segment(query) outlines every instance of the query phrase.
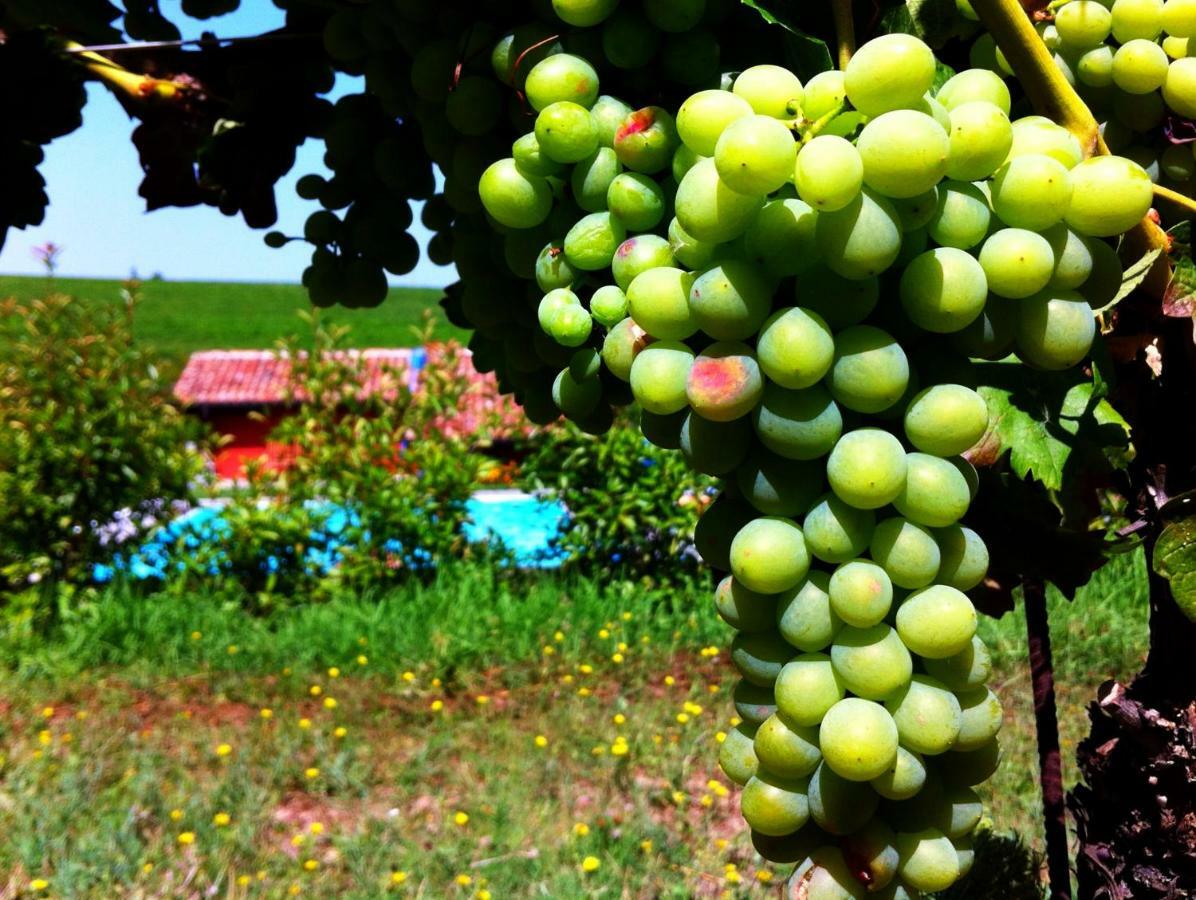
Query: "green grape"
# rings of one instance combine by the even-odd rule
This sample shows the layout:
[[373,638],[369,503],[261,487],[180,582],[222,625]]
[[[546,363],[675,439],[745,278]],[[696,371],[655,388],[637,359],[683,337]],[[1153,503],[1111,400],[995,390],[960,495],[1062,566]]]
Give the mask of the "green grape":
[[554,242],[545,246],[538,256],[535,265],[535,280],[540,289],[546,292],[559,288],[570,288],[578,276],[564,253],[563,242]]
[[757,517],[749,505],[725,493],[721,493],[703,512],[694,527],[694,546],[702,560],[713,569],[725,572],[730,571],[730,547],[733,539],[743,525]]
[[1093,270],[1093,254],[1087,240],[1061,222],[1044,232],[1042,236],[1048,241],[1054,256],[1054,268],[1050,279],[1049,286],[1056,289],[1069,290],[1077,289],[1087,281]]
[[1160,92],[1141,95],[1135,95],[1119,91],[1113,97],[1113,112],[1118,122],[1135,132],[1148,132],[1159,126],[1167,115],[1167,106]]
[[891,503],[901,492],[905,483],[907,467],[906,453],[899,440],[887,432],[874,428],[860,428],[842,435],[827,459],[827,477],[832,490],[841,500],[859,509],[877,509]]
[[589,213],[577,222],[566,235],[564,242],[564,252],[571,266],[584,271],[594,271],[611,266],[616,249],[626,239],[626,232],[622,223],[608,212]]
[[676,125],[680,138],[686,146],[699,156],[713,157],[718,139],[726,128],[735,121],[753,115],[753,109],[747,101],[731,91],[721,90],[704,90],[692,95],[681,104],[676,119]]
[[806,827],[790,835],[779,837],[771,837],[755,831],[750,832],[751,842],[754,850],[764,859],[777,864],[795,864],[804,861],[822,840],[823,836],[818,828],[808,824]]
[[793,119],[800,111],[804,97],[802,83],[791,71],[775,65],[757,65],[744,70],[735,80],[732,90],[738,96],[747,101],[756,114],[779,119]]
[[746,195],[766,195],[778,189],[793,176],[798,149],[791,131],[779,120],[767,116],[753,115],[732,121],[723,131],[717,142],[714,159],[720,180],[733,190]]
[[987,548],[978,534],[972,530],[958,525],[953,525],[939,531],[937,537],[941,553],[941,565],[936,579],[938,583],[947,585],[966,592],[981,583],[987,573],[989,558]]
[[873,779],[870,783],[873,788],[880,796],[890,800],[904,800],[912,798],[922,789],[927,777],[926,767],[921,755],[904,747],[899,746],[895,760],[885,772]]
[[851,860],[855,878],[867,884],[867,896],[873,895],[889,886],[896,876],[900,860],[896,845],[896,836],[890,827],[879,818],[874,818],[859,831],[842,839],[844,857]]
[[1086,160],[1072,170],[1071,179],[1075,192],[1066,216],[1067,224],[1080,234],[1091,237],[1113,237],[1131,229],[1141,221],[1152,204],[1153,186],[1149,176],[1138,164],[1120,157],[1102,156]]
[[657,235],[646,234],[629,238],[617,248],[611,266],[615,282],[624,292],[628,291],[633,280],[640,274],[651,269],[674,266],[675,261],[668,241]]
[[950,112],[936,99],[928,93],[913,109],[930,117],[942,128],[945,133],[950,130]]
[[780,595],[777,607],[777,626],[787,642],[806,653],[818,652],[829,646],[843,624],[831,606],[829,596],[829,575],[821,571],[811,570],[805,579],[793,589]]
[[950,112],[958,106],[975,101],[985,101],[993,104],[1008,116],[1011,108],[1011,96],[1008,88],[1003,79],[994,72],[986,69],[968,69],[953,76],[945,82],[936,95],[936,99]]
[[640,11],[624,8],[607,18],[602,28],[602,48],[604,56],[615,68],[628,69],[637,69],[650,63],[658,52],[659,32],[651,26]]
[[758,770],[758,761],[754,746],[756,727],[746,722],[742,722],[726,731],[726,736],[719,749],[719,765],[724,774],[733,782],[741,786],[746,785]]
[[1164,50],[1152,40],[1136,39],[1121,45],[1114,54],[1112,74],[1114,83],[1122,90],[1130,94],[1138,95],[1151,93],[1163,87],[1166,81],[1170,62]]
[[602,385],[599,379],[593,378],[580,381],[575,379],[569,369],[565,368],[559,372],[554,381],[552,391],[553,400],[563,413],[570,418],[575,419],[583,418],[593,412],[601,399]]
[[1073,0],[1058,9],[1055,16],[1055,24],[1060,40],[1068,47],[1075,50],[1086,50],[1098,46],[1108,38],[1112,29],[1112,14],[1104,4],[1095,0]]
[[975,467],[968,460],[958,456],[949,458],[946,460],[959,471],[968,486],[971,498],[974,499],[979,490],[979,474]]
[[743,677],[749,681],[762,687],[771,686],[777,679],[781,670],[794,656],[793,648],[789,645],[775,632],[764,632],[751,634],[740,633],[733,639],[731,650],[731,660]]
[[709,475],[727,475],[743,462],[752,445],[752,429],[745,418],[728,422],[714,422],[692,411],[682,423],[679,438],[679,447],[683,460],[694,471]]
[[686,231],[675,216],[669,223],[668,233],[670,249],[678,263],[691,269],[701,269],[711,262],[718,247],[716,242],[700,241]]
[[847,698],[840,701],[827,712],[817,732],[817,739],[825,764],[841,777],[856,782],[868,781],[884,773],[895,760],[898,742],[898,731],[893,719],[882,705],[859,698]]
[[864,629],[846,626],[840,630],[832,644],[830,654],[834,670],[844,687],[857,696],[872,700],[882,701],[906,685],[912,676],[912,657],[895,630],[884,623]]
[[542,223],[547,218],[552,206],[552,191],[547,181],[542,177],[526,173],[519,168],[514,159],[501,159],[489,166],[481,176],[478,189],[483,204],[488,214],[501,224],[511,228],[531,228]]
[[688,297],[694,276],[680,269],[669,267],[658,267],[647,270],[636,276],[627,289],[627,296],[631,315],[642,328],[654,337],[671,340],[683,340],[698,331],[698,324],[689,306]]
[[703,242],[720,243],[734,239],[744,233],[763,204],[762,197],[742,194],[729,187],[720,177],[713,159],[705,158],[696,163],[685,175],[678,186],[675,198],[677,220],[686,233]]
[[778,710],[774,694],[773,686],[758,686],[746,680],[740,680],[733,690],[732,699],[738,716],[751,726],[759,726]]
[[1040,116],[1029,116],[1018,119],[1012,126],[1014,139],[1009,158],[1033,154],[1049,156],[1070,170],[1084,158],[1083,151],[1077,138],[1064,128],[1046,117]]
[[1159,157],[1153,148],[1144,146],[1130,146],[1123,154],[1124,158],[1142,167],[1150,179],[1152,183],[1158,183],[1161,173]]
[[[960,878],[959,860],[954,846],[948,838],[936,829],[931,828],[912,833],[898,833],[897,846],[901,861],[899,872],[904,882],[916,890],[927,892],[946,890]],[[1088,0],[1077,0],[1081,3],[1088,3]],[[1094,2],[1090,5],[1100,6]]]
[[1167,0],[1164,6],[1163,17],[1163,28],[1167,34],[1184,39],[1196,37],[1196,0]]
[[809,813],[819,827],[832,835],[848,835],[861,829],[873,816],[879,804],[879,797],[867,783],[849,780],[836,773],[823,761],[808,781]]
[[638,354],[648,343],[647,334],[630,318],[625,318],[612,327],[604,339],[602,353],[603,362],[611,373],[624,382],[629,382],[634,361]]
[[759,335],[757,350],[761,368],[770,380],[786,388],[799,389],[811,387],[824,377],[834,360],[835,342],[829,327],[818,314],[799,307],[789,307],[777,311],[765,321]]
[[892,517],[879,522],[874,530],[870,546],[870,556],[882,566],[895,584],[906,589],[918,589],[930,584],[935,578],[941,565],[941,552],[933,535],[927,528],[900,517]]
[[622,290],[613,285],[605,285],[597,290],[590,299],[590,311],[594,318],[605,327],[612,328],[627,316],[628,306],[626,298]]
[[975,830],[983,815],[983,803],[974,790],[965,786],[950,786],[943,789],[945,805],[935,823],[936,827],[954,841],[966,838]]
[[564,169],[563,164],[556,162],[543,153],[538,140],[532,131],[515,140],[512,146],[512,155],[520,170],[529,175],[546,176],[557,175]]
[[859,881],[855,870],[856,860],[849,864],[840,848],[828,845],[814,848],[799,860],[800,864],[792,876],[792,883],[800,886],[801,895],[812,900],[862,900],[872,895],[865,893],[865,886]]
[[661,107],[649,106],[634,111],[627,116],[615,132],[613,147],[621,163],[630,170],[645,174],[654,174],[668,169],[679,141],[673,117]]
[[767,836],[780,837],[796,832],[809,820],[810,812],[806,791],[806,781],[784,779],[761,770],[743,788],[740,799],[741,811],[745,820],[752,829]]
[[598,96],[598,76],[595,70],[585,59],[567,53],[557,53],[540,61],[528,72],[524,90],[529,104],[538,112],[557,101],[570,101],[588,108],[593,106]]
[[977,617],[975,607],[964,593],[945,585],[934,585],[912,593],[898,609],[896,623],[902,641],[915,653],[929,659],[940,659],[952,656],[966,649],[976,631]]
[[801,530],[792,520],[780,517],[761,517],[748,523],[736,534],[731,546],[731,571],[744,586],[761,593],[777,593],[791,589],[803,579],[809,570],[810,561]]
[[918,256],[927,251],[930,244],[929,236],[925,228],[922,228],[906,232],[903,238],[902,249],[895,265],[902,269]]
[[816,264],[815,240],[817,213],[804,201],[792,197],[767,201],[745,233],[743,240],[745,252],[749,260],[762,266],[774,277],[784,277],[803,273]]
[[981,315],[968,326],[951,336],[952,345],[959,351],[970,357],[988,360],[998,360],[1008,355],[1013,349],[1018,319],[1018,309],[1016,304],[991,298]]
[[922,390],[914,396],[906,410],[904,418],[904,431],[911,444],[920,451],[942,457],[955,456],[973,447],[984,434],[988,425],[988,411],[986,403],[979,394],[967,387],[955,384],[939,384]]
[[830,578],[828,590],[832,609],[839,618],[849,625],[860,628],[870,627],[883,621],[891,606],[893,597],[893,586],[888,576],[881,567],[867,560],[857,559],[838,566]]
[[914,197],[894,200],[893,204],[901,220],[904,235],[903,242],[903,255],[908,249],[910,236],[917,233],[926,234],[925,228],[937,212],[938,198],[938,191],[937,187]]
[[537,308],[538,323],[543,331],[550,332],[554,321],[563,310],[568,307],[581,308],[580,301],[576,294],[567,289],[559,288],[550,291],[544,295]]
[[763,390],[763,378],[753,350],[744,343],[724,341],[712,344],[699,354],[689,369],[686,390],[690,406],[701,416],[714,422],[729,422],[747,415],[759,403]]
[[695,355],[689,347],[679,341],[663,340],[648,345],[638,352],[630,369],[630,384],[636,401],[644,410],[657,415],[666,415],[677,412],[688,407],[687,386],[689,373],[695,362]]
[[992,669],[991,656],[987,647],[979,636],[974,636],[968,646],[958,653],[941,659],[926,659],[924,663],[927,673],[941,682],[952,691],[961,692],[982,688],[989,677]]
[[945,783],[958,786],[975,786],[988,780],[998,768],[1001,755],[998,739],[994,738],[978,749],[970,751],[951,751],[936,759],[936,769]]
[[819,498],[807,514],[803,522],[803,531],[810,553],[824,562],[839,563],[848,561],[860,555],[869,546],[875,525],[875,513],[871,510],[859,509],[846,503],[833,494],[828,493]]
[[967,511],[971,498],[968,484],[963,475],[951,461],[923,453],[909,453],[907,459],[907,473],[904,489],[892,502],[899,513],[912,522],[929,527],[946,527],[958,521]]
[[615,136],[619,127],[632,110],[626,103],[608,95],[603,95],[598,97],[590,111],[597,126],[600,146],[613,149]]
[[1012,158],[997,171],[992,183],[992,208],[1003,222],[1010,227],[1041,231],[1062,220],[1067,213],[1073,197],[1073,186],[1067,170],[1058,160],[1046,155],[1030,153]]
[[760,446],[754,450],[747,461],[736,473],[736,483],[744,499],[764,515],[796,517],[807,512],[823,488],[820,468],[817,463],[795,463],[775,455]]
[[[587,157],[577,162],[572,171],[570,178],[572,194],[578,205],[587,212],[599,212],[608,209],[608,188],[622,169],[612,149],[605,147],[599,147]],[[624,223],[631,227],[624,218]]]
[[753,425],[760,440],[769,450],[787,459],[800,460],[816,459],[830,452],[840,437],[843,425],[842,416],[837,406],[823,387],[817,386],[799,391],[792,391],[766,382],[761,403],[753,413]]
[[854,135],[863,125],[866,121],[866,117],[860,112],[853,110],[848,110],[835,116],[823,128],[819,134],[848,138]]
[[559,18],[568,24],[580,27],[588,27],[598,24],[607,18],[614,11],[618,4],[618,0],[552,0],[553,10]]
[[755,335],[768,315],[772,301],[773,287],[769,279],[754,266],[739,260],[727,260],[706,270],[693,281],[689,294],[689,302],[691,314],[702,330],[717,340],[746,340]]
[[845,687],[832,664],[831,657],[821,653],[803,653],[786,663],[777,677],[774,688],[777,710],[795,725],[808,727],[818,725],[828,710],[845,697]]
[[946,175],[950,153],[950,140],[946,132],[931,116],[912,110],[894,110],[872,119],[864,128],[857,142],[857,148],[863,164],[865,184],[881,195],[897,198],[913,197],[932,189]]
[[953,749],[961,751],[978,750],[996,736],[1003,723],[1003,714],[1000,701],[992,691],[984,687],[979,687],[959,692],[958,701],[962,711],[962,723]]
[[1013,130],[1007,115],[1001,108],[990,102],[981,100],[959,104],[950,111],[950,151],[946,174],[948,178],[964,181],[979,181],[992,175],[1005,160],[1013,144]]
[[914,675],[909,684],[886,700],[885,705],[894,720],[903,746],[915,752],[927,755],[938,755],[952,749],[961,731],[962,718],[960,701],[941,682],[924,675]]
[[567,347],[579,347],[587,341],[592,331],[592,318],[588,311],[579,305],[564,307],[550,320],[548,332],[558,344]]
[[652,178],[639,173],[624,173],[616,176],[609,184],[605,198],[605,202],[610,211],[620,219],[627,228],[633,231],[646,231],[656,227],[663,218],[667,204],[663,190]]
[[1188,145],[1171,145],[1166,148],[1160,158],[1161,169],[1168,179],[1177,182],[1185,182],[1191,180],[1196,174],[1196,158]]
[[643,0],[644,12],[651,24],[662,31],[675,33],[689,31],[700,23],[706,10],[706,0]]
[[975,258],[963,250],[950,247],[940,247],[922,253],[910,262],[900,280],[900,294],[902,305],[909,319],[925,330],[940,333],[958,332],[981,314],[988,295],[986,271]]
[[1077,292],[1048,290],[1022,302],[1017,331],[1017,349],[1019,357],[1029,364],[1041,369],[1060,370],[1074,366],[1086,357],[1095,338],[1095,323],[1089,303]]
[[588,110],[579,104],[568,101],[557,101],[544,108],[535,119],[535,135],[542,153],[558,163],[576,163],[586,158],[598,148],[598,133],[597,126]]
[[845,70],[845,86],[848,98],[856,109],[870,117],[917,104],[932,87],[937,67],[933,51],[919,39],[906,34],[889,34],[867,42],[853,55]]
[[663,449],[674,450],[680,450],[680,432],[689,411],[685,410],[668,415],[661,416],[641,410],[640,415],[640,427],[644,438],[654,445]]
[[819,731],[817,727],[799,725],[787,720],[783,714],[777,712],[759,726],[754,743],[755,754],[766,771],[782,778],[791,779],[805,778],[815,770],[822,758],[819,743]]
[[569,367],[575,379],[580,380],[597,377],[601,370],[601,358],[597,350],[591,347],[585,347],[572,354],[569,363]]
[[1092,308],[1100,309],[1113,302],[1121,288],[1123,280],[1123,269],[1115,249],[1103,240],[1087,238],[1086,243],[1092,255],[1093,265],[1092,273],[1079,289],[1079,293],[1087,300]]
[[774,596],[760,594],[749,590],[736,582],[732,576],[727,576],[719,584],[715,592],[715,606],[720,617],[732,627],[739,631],[752,633],[772,630],[776,626],[777,610],[777,600]]
[[674,182],[679,183],[684,176],[702,157],[683,144],[675,150],[670,169]]
[[859,324],[868,318],[879,302],[880,284],[877,278],[854,280],[847,279],[824,267],[817,266],[795,281],[795,296],[798,305],[820,315],[832,330],[841,330],[849,326]]
[[802,104],[802,112],[806,119],[815,122],[841,109],[846,100],[845,74],[837,69],[817,73],[804,86],[804,98]]
[[992,216],[989,199],[984,190],[969,182],[946,181],[939,186],[937,207],[927,226],[930,237],[941,246],[966,250],[978,245],[989,232]]
[[848,327],[835,336],[835,359],[826,377],[828,387],[835,400],[847,408],[861,413],[877,413],[889,408],[903,396],[909,383],[909,364],[906,355],[898,343],[886,332],[868,325]]
[[859,151],[854,144],[839,136],[822,134],[817,136],[802,146],[797,156],[794,171],[794,182],[799,195],[803,201],[820,212],[832,212],[848,206],[860,194],[864,179],[864,164]]
[[896,211],[887,199],[864,188],[845,208],[820,213],[816,230],[817,245],[826,265],[841,276],[851,279],[861,279],[876,276],[890,267],[899,254],[901,245],[901,223]]
[[1082,84],[1098,88],[1108,87],[1113,84],[1113,65],[1114,49],[1106,45],[1102,45],[1085,52],[1078,60],[1075,67],[1076,77]]
[[1163,0],[1116,0],[1112,8],[1112,32],[1116,41],[1123,44],[1135,39],[1143,39],[1154,41],[1160,36],[1163,26],[1163,15],[1164,5]]

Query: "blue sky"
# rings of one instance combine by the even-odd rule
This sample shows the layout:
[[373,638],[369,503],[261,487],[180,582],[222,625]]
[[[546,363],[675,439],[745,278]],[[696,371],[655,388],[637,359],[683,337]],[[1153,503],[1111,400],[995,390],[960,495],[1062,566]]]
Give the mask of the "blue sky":
[[[135,124],[103,86],[90,83],[83,127],[49,145],[41,169],[51,201],[42,227],[10,231],[0,255],[0,274],[39,274],[45,270],[30,249],[49,241],[63,246],[59,275],[125,278],[135,269],[142,278],[158,273],[169,280],[209,280],[297,282],[310,256],[310,246],[299,241],[277,251],[264,246],[262,232],[248,228],[240,217],[227,217],[211,207],[169,208],[147,213],[137,191],[142,174],[130,136]],[[190,39],[206,29],[224,37],[256,34],[282,25],[282,12],[266,0],[244,0],[238,12],[201,23],[179,14],[180,0],[162,0],[161,9]],[[321,143],[308,141],[299,151],[294,169],[276,185],[280,229],[289,234],[300,234],[305,217],[317,206],[296,197],[293,187],[298,177],[312,171],[323,172]],[[434,266],[423,258],[414,272],[391,281],[397,284],[441,286],[455,279],[451,268]],[[357,88],[355,80],[341,79],[331,97]],[[418,226],[418,207],[414,234],[422,245],[429,235]]]

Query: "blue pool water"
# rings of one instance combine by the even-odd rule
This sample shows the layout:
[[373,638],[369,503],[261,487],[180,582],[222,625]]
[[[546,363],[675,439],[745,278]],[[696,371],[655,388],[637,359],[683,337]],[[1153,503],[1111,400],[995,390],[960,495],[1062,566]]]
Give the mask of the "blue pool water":
[[[566,556],[553,542],[567,524],[568,513],[562,504],[514,490],[479,491],[467,502],[466,510],[470,520],[465,526],[465,535],[472,542],[489,542],[498,536],[513,555],[516,565],[531,568],[556,568],[564,563]],[[203,556],[212,558],[212,575],[219,573],[219,552],[213,553],[229,530],[220,505],[211,505],[193,509],[164,526],[133,552],[119,556],[111,564],[94,566],[93,577],[97,583],[109,583],[120,573],[134,580],[163,580],[170,569],[182,567],[182,560],[174,558],[179,552],[193,558]],[[340,558],[338,536],[357,521],[352,511],[341,507],[330,506],[321,531],[313,534],[302,563],[308,570],[323,573],[335,568]],[[412,561],[434,564],[435,560],[417,548],[411,552]],[[270,556],[262,562],[268,571],[275,571],[284,564]],[[397,552],[402,549],[394,540],[383,544],[388,551]]]

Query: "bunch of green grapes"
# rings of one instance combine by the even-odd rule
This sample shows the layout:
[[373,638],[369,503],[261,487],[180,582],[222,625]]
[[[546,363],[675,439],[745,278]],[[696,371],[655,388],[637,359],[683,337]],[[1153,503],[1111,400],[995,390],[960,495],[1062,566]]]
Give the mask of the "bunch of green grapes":
[[650,442],[680,451],[693,469],[725,479],[723,492],[698,523],[694,541],[710,566],[728,573],[715,592],[719,614],[738,631],[731,657],[743,677],[735,698],[739,718],[722,746],[722,768],[743,787],[742,809],[762,856],[797,863],[812,897],[905,896],[947,888],[969,870],[980,804],[973,787],[991,776],[999,757],[1000,703],[984,684],[991,667],[968,592],[984,579],[989,555],[981,537],[962,524],[978,484],[964,456],[988,429],[987,404],[968,384],[967,358],[1017,357],[1036,368],[1062,370],[1085,360],[1095,336],[1093,308],[1106,305],[1121,283],[1121,267],[1108,241],[1139,223],[1152,202],[1152,183],[1140,165],[1118,156],[1086,159],[1068,131],[1038,116],[1010,122],[1008,88],[992,71],[965,70],[931,96],[936,65],[932,50],[914,37],[890,34],[862,46],[844,72],[826,72],[805,83],[775,64],[752,66],[690,96],[674,110],[640,106],[603,93],[594,65],[576,53],[553,54],[530,69],[524,87],[536,121],[479,179],[480,202],[507,242],[549,232],[532,265],[538,325],[565,362],[552,377],[551,400],[568,418],[597,425],[629,387]]
[[[1196,53],[1189,51],[1190,40],[1196,37],[1196,0],[1073,0],[1053,5],[1053,17],[1037,25],[1045,45],[1051,50],[1058,66],[1101,122],[1103,136],[1109,149],[1140,163],[1154,180],[1191,195],[1196,167],[1196,131],[1180,121],[1196,119]],[[992,53],[996,68],[1006,74],[1013,74],[1000,53]]]

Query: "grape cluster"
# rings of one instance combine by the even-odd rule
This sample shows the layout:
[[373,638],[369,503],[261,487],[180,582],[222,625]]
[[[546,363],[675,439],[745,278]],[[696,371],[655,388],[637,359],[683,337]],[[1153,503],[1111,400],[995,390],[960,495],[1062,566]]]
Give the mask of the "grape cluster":
[[[1140,163],[1154,180],[1191,195],[1196,188],[1192,183],[1196,170],[1196,131],[1189,122],[1196,118],[1196,56],[1189,49],[1190,38],[1196,38],[1196,0],[1073,0],[1054,7],[1054,18],[1037,24],[1038,30],[1059,67],[1101,123],[1103,138],[1110,149]],[[996,67],[1006,74],[1013,74],[1003,57],[995,53]]]
[[990,70],[962,71],[931,96],[936,67],[932,50],[914,37],[890,34],[862,46],[844,72],[824,72],[805,84],[783,67],[758,64],[690,96],[676,108],[639,107],[602,93],[598,71],[578,53],[555,53],[531,67],[523,87],[535,122],[479,179],[479,195],[493,226],[521,250],[510,270],[534,278],[541,365],[511,352],[525,404],[549,378],[554,406],[585,426],[600,424],[628,384],[649,441],[679,451],[695,470],[724,478],[724,490],[699,521],[694,541],[711,567],[728,572],[715,593],[719,614],[737,630],[731,658],[743,677],[735,698],[740,719],[722,745],[722,768],[743,787],[742,810],[763,856],[797,863],[813,897],[904,896],[947,888],[968,871],[980,804],[973,789],[997,767],[1001,705],[984,684],[991,667],[968,592],[984,579],[989,555],[981,537],[960,523],[977,490],[976,472],[963,457],[989,426],[985,402],[968,384],[967,359],[1016,356],[1037,369],[1065,369],[1085,359],[1095,336],[1093,308],[1107,304],[1121,283],[1121,265],[1108,241],[1139,223],[1152,201],[1152,181],[1137,163],[1118,157],[1085,158],[1074,136],[1043,117],[1010,120],[1008,87]]

